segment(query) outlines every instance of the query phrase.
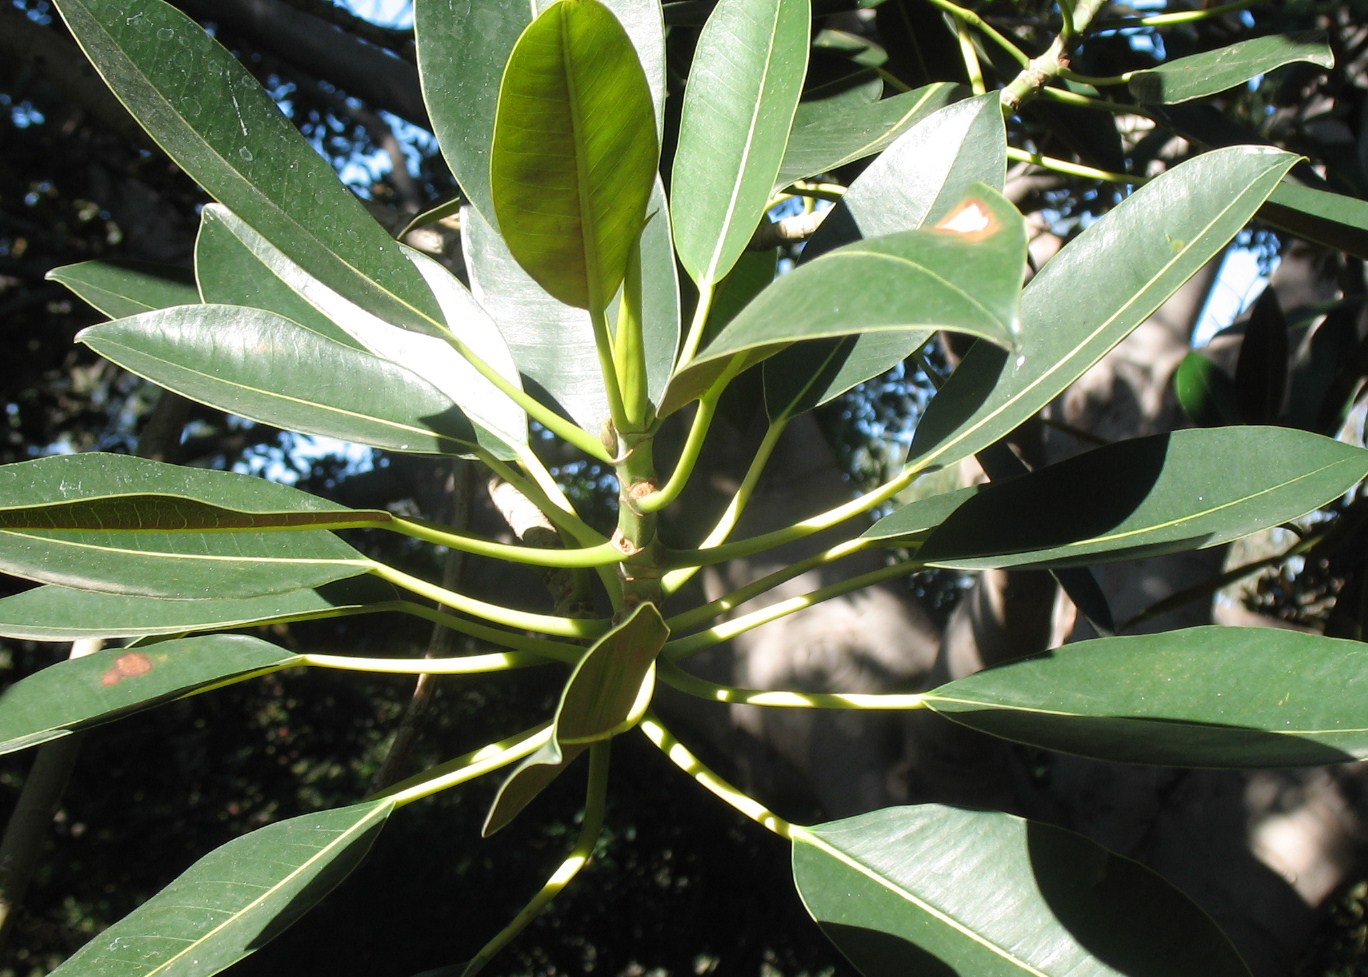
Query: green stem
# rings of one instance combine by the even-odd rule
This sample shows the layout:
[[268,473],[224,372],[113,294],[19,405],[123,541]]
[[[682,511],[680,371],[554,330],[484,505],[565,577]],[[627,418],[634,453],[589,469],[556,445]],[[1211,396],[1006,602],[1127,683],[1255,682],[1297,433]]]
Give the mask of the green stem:
[[1025,162],[1048,170],[1082,178],[1122,184],[1141,184],[1148,182],[1148,178],[1139,175],[1111,172],[1046,156],[1008,146],[1007,153],[1008,158],[1020,162]]
[[446,789],[469,781],[522,759],[534,752],[550,740],[553,728],[548,723],[486,746],[457,758],[431,768],[416,776],[394,784],[375,797],[388,796],[393,798],[398,808]]
[[981,18],[977,13],[945,0],[929,0],[932,4],[948,13],[957,20],[979,31],[996,44],[1023,68],[1028,68],[1032,60],[1014,43]]
[[473,977],[505,946],[526,928],[536,917],[577,875],[592,857],[602,832],[607,792],[610,742],[604,741],[592,745],[590,752],[590,766],[583,819],[577,841],[566,858],[539,891],[519,912],[512,921],[481,949],[465,968],[462,977]]
[[496,652],[445,658],[399,659],[329,655],[306,653],[301,656],[303,666],[352,671],[388,674],[422,674],[445,675],[476,674],[509,670],[547,664],[547,660],[539,656],[513,652]]
[[1141,106],[1091,96],[1056,87],[1043,87],[1035,93],[1045,100],[1092,110],[1125,115],[1136,115],[1152,119],[1153,115]]
[[653,714],[649,713],[639,726],[642,732],[673,763],[708,791],[748,818],[781,837],[790,838],[798,827],[785,820],[716,774],[683,745]]
[[677,371],[691,362],[697,352],[702,340],[713,298],[716,283],[708,281],[699,282],[699,293],[693,316],[676,366]]
[[[600,308],[589,311],[603,385],[607,396],[610,416],[615,429],[620,433],[631,430],[631,425],[623,399],[622,387],[614,359],[613,341],[609,331],[605,309]],[[611,463],[615,459],[611,457],[601,459]],[[604,447],[600,438],[599,447]]]
[[521,459],[521,463],[528,472],[527,476],[501,460],[486,454],[479,459],[495,474],[515,487],[536,505],[558,529],[584,547],[593,548],[607,542],[603,536],[578,517],[571,505],[538,458]]
[[[1073,49],[1107,0],[1075,0],[1072,10],[1066,11],[1067,28],[1057,35],[1045,53],[1022,64],[1023,71],[1002,90],[1001,99],[1005,115],[1015,114],[1025,103],[1038,96],[1054,78],[1067,68]],[[937,4],[941,0],[931,0]]]
[[826,600],[887,580],[909,575],[924,569],[920,564],[909,562],[885,567],[834,584],[819,588],[807,594],[777,602],[750,613],[714,626],[706,630],[667,642],[663,654],[671,661],[676,661],[731,639],[745,632],[807,608]]
[[592,621],[533,613],[492,604],[451,591],[379,562],[372,562],[369,569],[378,577],[421,596],[458,611],[512,628],[532,631],[561,637],[580,638],[591,638],[599,636],[607,630],[608,623],[604,621]]
[[[735,527],[752,498],[756,486],[790,420],[787,415],[770,424],[737,490],[729,501],[726,509],[713,529],[700,545],[698,550],[706,550],[720,546],[727,538]],[[671,594],[683,586],[701,569],[701,565],[693,565],[665,574],[662,583],[664,593]]]
[[719,598],[668,619],[666,623],[672,634],[681,634],[730,612],[742,604],[770,590],[815,568],[829,564],[875,544],[875,540],[857,538],[834,546],[822,552],[786,566]]
[[1159,27],[1198,22],[1202,20],[1217,18],[1233,12],[1237,12],[1256,5],[1264,0],[1232,0],[1234,1],[1203,8],[1178,12],[1145,16],[1125,21],[1123,26],[1136,26]]
[[709,682],[686,672],[674,662],[661,660],[658,665],[657,677],[671,687],[690,695],[716,702],[783,708],[869,710],[907,710],[925,708],[925,696],[920,693],[896,694],[828,693],[746,689]]
[[679,458],[666,484],[657,491],[635,500],[634,505],[641,513],[657,513],[677,499],[689,482],[703,447],[725,385],[719,381],[701,398]]
[[586,568],[612,564],[621,560],[621,554],[609,541],[581,549],[539,548],[498,542],[451,531],[422,519],[395,517],[391,522],[374,524],[401,534],[474,555],[529,565],[547,567]]
[[958,44],[960,49],[961,61],[965,68],[971,89],[976,96],[986,94],[987,87],[980,62],[967,24],[960,20],[956,20],[955,25]]
[[[445,612],[440,609],[404,600],[394,602],[394,609],[500,647],[504,647],[544,659],[571,662],[576,661],[584,653],[581,646],[502,630]],[[376,606],[378,610],[387,609]]]

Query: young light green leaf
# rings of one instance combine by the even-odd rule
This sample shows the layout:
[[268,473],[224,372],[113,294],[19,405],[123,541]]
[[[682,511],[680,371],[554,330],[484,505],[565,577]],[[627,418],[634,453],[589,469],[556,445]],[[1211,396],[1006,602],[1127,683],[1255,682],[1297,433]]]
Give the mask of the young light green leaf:
[[984,343],[975,344],[929,406],[915,433],[908,463],[919,469],[950,465],[998,441],[1046,405],[1137,326],[1235,236],[1297,158],[1266,147],[1233,147],[1207,153],[1179,165],[1140,189],[1061,250],[1025,288],[1021,306],[1022,351],[1016,356]]
[[309,145],[242,64],[192,20],[161,0],[62,0],[56,6],[83,49],[112,90],[163,149],[192,178],[320,280],[378,316],[403,327],[436,334],[443,332],[431,295],[394,240],[369,215],[351,192],[339,182],[330,164]]
[[1130,75],[1129,89],[1142,104],[1174,104],[1216,94],[1243,84],[1258,76],[1294,62],[1306,62],[1328,69],[1334,66],[1334,58],[1324,31],[1303,31],[1271,35],[1238,42],[1213,50],[1172,60],[1155,68],[1136,71]]
[[59,662],[9,686],[0,696],[0,753],[8,753],[141,711],[204,688],[289,668],[301,660],[299,656],[255,638],[241,635],[215,635],[160,642],[135,648],[115,648]]
[[917,559],[930,566],[961,568],[1064,567],[1133,559],[1214,546],[1293,520],[1342,495],[1368,475],[1368,451],[1315,434],[1281,427],[1241,426],[1180,431],[1114,443],[1020,477],[987,485],[949,514],[918,551]]
[[804,248],[802,262],[810,261],[838,247],[865,238],[920,228],[939,219],[973,192],[978,182],[1001,192],[1006,178],[1006,136],[1000,101],[995,92],[943,107],[923,117],[880,154],[851,185]]
[[545,9],[521,35],[505,69],[496,113],[490,167],[491,197],[508,250],[533,279],[561,302],[601,314],[623,281],[629,254],[644,226],[647,202],[655,180],[659,153],[650,89],[628,35],[614,15],[597,0],[561,0]]
[[[660,411],[663,416],[701,395],[739,355],[749,367],[800,341],[897,333],[902,343],[859,342],[839,351],[844,359],[835,375],[858,382],[885,370],[914,351],[938,328],[969,334],[1010,347],[1015,341],[1016,311],[1025,265],[1026,236],[1021,216],[1002,195],[983,185],[936,229],[906,231],[853,243],[783,276],[747,305],[672,381]],[[804,400],[820,402],[842,392],[833,388],[836,381],[815,371],[800,380],[818,375],[823,384],[799,395]],[[847,298],[835,306],[826,300],[837,289]]]
[[59,282],[93,307],[112,319],[201,301],[193,277],[188,271],[168,266],[141,262],[100,260],[83,262],[54,269],[47,274],[47,279]]
[[[508,460],[518,453],[510,446],[526,443],[527,418],[519,406],[476,368],[470,357],[477,357],[513,388],[520,389],[516,366],[495,325],[457,278],[435,261],[406,247],[403,253],[415,264],[437,302],[446,332],[440,337],[420,334],[397,327],[375,316],[316,279],[229,210],[212,207],[210,216],[263,266],[255,275],[275,278],[324,318],[327,337],[341,330],[343,345],[357,346],[420,377],[451,400],[475,425],[479,445]],[[309,312],[295,317],[279,307],[262,307],[305,325],[314,321]]]
[[[904,977],[912,973],[1015,977],[1249,977],[1249,969],[1210,918],[1155,873],[1070,831],[1000,813],[926,805],[884,809],[794,832],[792,869],[800,896],[815,920],[865,977]],[[964,884],[967,878],[990,882],[989,886]]]
[[641,604],[627,619],[599,639],[580,660],[562,692],[555,719],[552,740],[527,759],[504,781],[486,819],[483,832],[488,837],[508,824],[592,743],[610,738],[636,725],[648,706],[654,686],[654,662],[670,633],[654,604]]
[[719,0],[700,35],[685,92],[671,187],[671,212],[680,262],[695,282],[713,284],[725,276],[744,249],[762,217],[783,159],[807,64],[810,14],[808,0]]
[[1368,728],[1362,709],[1368,672],[1368,645],[1274,628],[1200,627],[1165,633],[1104,638],[1072,644],[1046,654],[968,676],[927,693],[926,706],[948,718],[991,735],[1069,753],[1120,762],[1192,767],[1276,767],[1323,764],[1368,758]]
[[[425,102],[443,154],[465,197],[490,225],[496,221],[490,193],[490,149],[500,85],[509,56],[524,28],[555,0],[533,0],[529,3],[510,3],[505,0],[472,0],[462,6],[462,15],[453,17],[449,0],[415,0],[414,13],[419,68]],[[658,140],[662,133],[665,91],[665,59],[663,18],[660,0],[605,0],[607,4],[630,36],[652,92]]]
[[962,97],[963,89],[956,85],[939,82],[881,100],[851,104],[851,100],[835,98],[802,101],[797,108],[780,170],[775,182],[775,189],[781,189],[801,180],[831,171],[846,164],[878,153],[920,119]]
[[318,619],[389,610],[398,605],[398,594],[391,585],[372,576],[361,576],[309,588],[238,599],[218,598],[179,600],[72,589],[53,585],[37,587],[0,600],[0,635],[34,641],[73,641],[89,638],[117,638],[180,634]]
[[[91,327],[80,334],[80,340],[105,357],[139,375],[187,397],[254,420],[306,433],[328,436],[396,451],[462,454],[486,441],[448,397],[406,368],[328,338],[268,311],[202,304],[154,312]],[[487,443],[497,447],[502,441],[492,437]]]
[[126,977],[209,977],[263,946],[314,906],[362,861],[394,807],[394,801],[382,798],[347,807],[308,814],[273,824],[231,841],[200,859],[175,881],[122,920],[100,934],[53,972],[53,977],[104,974]]

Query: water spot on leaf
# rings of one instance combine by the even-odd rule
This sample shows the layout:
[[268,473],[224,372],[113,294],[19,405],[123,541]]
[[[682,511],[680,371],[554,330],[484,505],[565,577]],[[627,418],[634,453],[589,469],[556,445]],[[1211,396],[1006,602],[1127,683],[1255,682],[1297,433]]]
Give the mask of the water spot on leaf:
[[153,662],[147,655],[139,652],[130,652],[119,656],[114,663],[101,677],[101,685],[106,686],[113,686],[128,678],[133,678],[147,674],[153,669]]

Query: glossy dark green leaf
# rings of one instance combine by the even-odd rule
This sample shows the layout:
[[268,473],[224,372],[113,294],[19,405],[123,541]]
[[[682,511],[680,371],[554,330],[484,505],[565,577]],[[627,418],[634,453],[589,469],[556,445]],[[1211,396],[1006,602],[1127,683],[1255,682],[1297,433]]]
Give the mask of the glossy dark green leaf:
[[[1009,201],[982,184],[940,228],[900,232],[853,243],[783,276],[747,305],[673,380],[660,410],[663,416],[703,393],[738,355],[751,366],[802,340],[898,333],[903,344],[853,343],[837,371],[812,371],[823,385],[792,394],[806,402],[821,402],[841,392],[837,381],[852,384],[883,371],[917,349],[937,328],[966,333],[1009,347],[1014,341],[1017,302],[1025,265],[1026,240],[1023,220]],[[842,302],[831,303],[830,296],[842,293]]]
[[1129,83],[1130,90],[1142,104],[1174,104],[1216,94],[1243,84],[1258,76],[1290,63],[1305,62],[1328,68],[1334,66],[1334,57],[1323,31],[1306,31],[1273,35],[1237,42],[1218,49],[1172,60],[1155,68],[1132,72]]
[[139,977],[174,974],[178,977],[209,977],[263,946],[314,906],[363,860],[395,805],[385,798],[304,815],[258,829],[211,852],[139,908],[103,932],[52,973],[56,977],[96,975]]
[[881,518],[861,535],[866,538],[892,540],[897,539],[912,539],[940,526],[953,512],[966,502],[976,496],[979,490],[978,486],[969,486],[955,490],[918,499]]
[[1174,375],[1174,392],[1181,407],[1194,424],[1204,427],[1238,424],[1241,419],[1236,399],[1234,382],[1224,370],[1200,352],[1193,351],[1185,355]]
[[166,152],[190,176],[321,281],[387,321],[424,332],[441,332],[435,302],[398,245],[339,181],[330,164],[309,145],[242,64],[192,20],[161,0],[62,0],[56,6],[93,64],[123,103]]
[[[325,337],[355,348],[362,348],[360,344],[305,298],[296,288],[305,273],[221,205],[211,204],[203,208],[195,248],[195,275],[204,303],[262,309],[299,323]],[[274,268],[266,253],[278,259]],[[309,275],[309,283],[318,283]],[[187,300],[176,305],[192,304]]]
[[[456,345],[461,344],[514,387],[521,385],[509,350],[491,320],[460,281],[436,261],[412,249],[404,248],[405,256],[414,263],[436,299],[446,332],[441,338],[398,328],[376,317],[316,279],[229,210],[217,208],[212,218],[264,267],[254,270],[258,278],[275,278],[324,318],[324,335],[333,338],[340,329],[342,345],[358,347],[382,359],[398,364],[450,399],[473,424],[480,446],[507,460],[518,455],[513,446],[526,442],[527,419],[520,406],[485,377]],[[316,319],[307,314],[284,316],[307,326]]]
[[175,306],[197,303],[200,299],[193,276],[189,271],[168,266],[141,262],[100,260],[82,262],[48,271],[47,278],[62,284],[93,307],[112,319]]
[[1267,287],[1254,304],[1246,321],[1235,373],[1235,391],[1242,421],[1251,424],[1267,424],[1276,422],[1281,415],[1286,392],[1289,363],[1289,339],[1287,323],[1273,287]]
[[973,192],[974,185],[980,183],[1001,191],[1006,173],[1006,137],[1000,101],[994,93],[951,104],[926,115],[893,142],[852,184],[805,247],[802,261],[807,262],[840,246],[865,238],[919,228],[938,220]]
[[317,586],[370,571],[371,561],[329,532],[310,530],[287,533],[254,530],[232,533],[198,533],[147,531],[128,532],[0,530],[0,569],[19,577],[81,589],[179,599],[215,597],[249,597]]
[[1063,752],[1122,762],[1192,767],[1275,767],[1324,764],[1368,757],[1368,726],[1361,706],[1368,688],[1368,648],[1363,643],[1273,628],[1201,627],[1166,633],[1095,639],[969,676],[929,692],[926,704],[938,713],[989,734]]
[[34,641],[74,641],[87,638],[116,638],[179,634],[326,618],[389,609],[397,604],[398,594],[391,585],[370,575],[346,579],[312,588],[237,599],[214,599],[176,600],[72,589],[55,585],[41,586],[0,600],[0,635]]
[[453,402],[425,380],[401,366],[330,339],[271,312],[203,304],[150,313],[89,328],[79,338],[98,353],[137,374],[189,398],[261,422],[311,434],[322,435],[393,450],[423,453],[464,453],[479,443],[479,436]]
[[1307,432],[1275,427],[1230,427],[1181,431],[1114,443],[1012,480],[987,485],[949,514],[918,551],[917,559],[929,565],[960,568],[1077,566],[1215,546],[1294,519],[1344,494],[1368,474],[1368,451]]
[[784,157],[790,129],[800,96],[808,54],[810,12],[808,0],[719,0],[700,35],[683,100],[680,129],[671,185],[671,214],[680,262],[695,282],[713,284],[725,276],[745,248],[762,217]]
[[491,197],[507,247],[527,273],[558,300],[601,313],[624,280],[629,254],[644,226],[647,202],[655,182],[659,151],[651,93],[629,36],[609,9],[596,0],[562,0],[546,8],[519,37],[505,70],[496,111],[490,167]]
[[183,467],[132,456],[93,452],[80,454],[58,455],[0,467],[0,528],[123,530],[224,530],[286,526],[330,528],[387,522],[393,517],[386,510],[352,510],[289,486],[244,474]]
[[1062,249],[1025,288],[1021,306],[1022,352],[1014,355],[985,343],[975,343],[929,406],[915,433],[908,463],[921,469],[952,464],[1000,440],[1046,405],[1152,313],[1236,235],[1297,158],[1265,147],[1235,147],[1209,152],[1173,168],[1140,189]]
[[1072,832],[996,812],[926,805],[885,809],[795,832],[793,850],[794,880],[805,905],[827,935],[866,977],[907,977],[911,975],[1005,977],[1248,977],[1249,970],[1211,919],[1155,873]]
[[1321,322],[1313,327],[1309,339],[1299,352],[1290,385],[1287,425],[1322,432],[1338,431],[1355,399],[1361,381],[1359,323],[1366,300],[1361,297],[1349,301],[1330,311]]
[[11,685],[0,696],[0,753],[7,753],[140,711],[185,695],[199,689],[291,667],[300,657],[256,638],[239,635],[216,635],[160,642],[136,648],[114,648],[57,663]]
[[1275,227],[1307,240],[1340,250],[1361,259],[1368,259],[1368,201],[1320,189],[1302,186],[1283,180],[1259,212],[1259,217]]
[[[495,220],[490,191],[490,152],[499,89],[507,61],[516,41],[535,15],[548,7],[552,0],[511,3],[506,0],[468,0],[455,16],[450,0],[415,0],[414,13],[419,67],[424,99],[444,157],[467,199],[490,224]],[[607,4],[630,35],[638,58],[645,71],[655,106],[657,138],[661,132],[665,91],[664,36],[660,0],[607,0]]]
[[798,106],[780,170],[775,182],[777,190],[800,180],[831,171],[843,165],[878,153],[919,120],[962,96],[962,88],[948,83],[937,83],[877,101],[862,101],[852,104],[850,99],[805,99]]

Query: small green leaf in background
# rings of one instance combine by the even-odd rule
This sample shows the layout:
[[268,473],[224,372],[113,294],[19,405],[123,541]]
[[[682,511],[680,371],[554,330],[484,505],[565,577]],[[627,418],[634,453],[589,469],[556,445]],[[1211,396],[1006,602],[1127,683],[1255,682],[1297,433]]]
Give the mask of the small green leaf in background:
[[1296,62],[1305,62],[1328,68],[1334,66],[1334,58],[1324,31],[1307,31],[1274,35],[1237,42],[1215,50],[1172,60],[1158,67],[1133,72],[1129,84],[1130,90],[1142,104],[1174,104],[1220,93],[1282,66]]
[[915,431],[908,464],[921,468],[950,465],[1004,438],[1051,401],[1157,309],[1176,290],[1231,241],[1298,158],[1288,153],[1264,147],[1246,146],[1212,151],[1180,164],[1144,186],[1066,245],[1029,283],[1021,296],[1021,354],[1015,356],[988,344],[976,343],[928,406]]
[[1344,494],[1368,474],[1368,450],[1289,428],[1240,426],[1180,431],[1114,443],[1017,478],[988,485],[949,514],[918,551],[917,559],[929,566],[961,568],[1077,566],[1215,546],[1299,517]]
[[140,711],[211,685],[291,667],[300,657],[259,639],[240,635],[218,635],[161,642],[134,648],[114,648],[57,663],[11,685],[0,696],[0,753],[7,753]]
[[589,743],[571,744],[563,748],[552,739],[525,759],[507,776],[496,794],[481,830],[482,837],[490,837],[505,827],[534,800],[589,747]]
[[1254,304],[1246,321],[1235,373],[1235,391],[1242,421],[1249,424],[1274,424],[1281,415],[1286,392],[1289,363],[1289,337],[1287,323],[1273,287],[1267,287]]
[[1355,257],[1368,260],[1368,201],[1326,190],[1301,186],[1284,179],[1259,211],[1259,218],[1277,228],[1335,250],[1342,250]]
[[696,283],[713,284],[726,275],[745,248],[764,213],[783,160],[806,69],[810,26],[809,0],[719,0],[700,35],[684,96],[671,187],[671,213],[680,262]]
[[629,253],[644,228],[647,202],[655,180],[659,152],[651,92],[629,37],[613,13],[596,0],[559,0],[541,13],[517,40],[504,74],[495,121],[490,168],[491,193],[500,228],[511,253],[534,280],[563,303],[602,313],[624,278]]
[[1224,370],[1200,352],[1192,351],[1185,355],[1174,375],[1174,392],[1179,404],[1194,424],[1203,427],[1212,427],[1239,424],[1240,420],[1234,382]]
[[1358,642],[1273,628],[1201,627],[1165,633],[1103,638],[1072,644],[1040,656],[974,674],[927,693],[926,706],[948,718],[988,734],[1062,752],[1119,762],[1174,766],[1252,768],[1323,764],[1368,758],[1368,725],[1362,708],[1368,694],[1368,646]]
[[[779,278],[750,303],[673,379],[661,409],[662,416],[680,407],[706,390],[739,354],[751,366],[799,341],[898,332],[904,342],[891,348],[876,341],[844,350],[844,369],[837,374],[851,385],[890,368],[920,346],[936,328],[965,333],[1009,347],[1015,343],[1017,303],[1025,267],[1026,236],[1022,218],[1008,200],[981,184],[941,228],[908,231],[855,242]],[[837,395],[842,390],[827,386],[813,392],[816,403]],[[839,305],[826,300],[837,290],[847,296]]]
[[324,897],[362,861],[395,806],[392,800],[382,799],[304,815],[258,829],[209,853],[138,909],[103,932],[54,971],[52,977],[84,977],[90,975],[210,977],[258,949],[287,928]]
[[54,269],[47,274],[47,279],[59,282],[96,309],[111,318],[119,318],[149,311],[196,303],[201,300],[193,276],[188,270],[142,262],[101,260],[83,262]]
[[952,977],[1249,977],[1249,970],[1210,918],[1155,873],[1072,832],[1001,813],[926,805],[886,809],[794,832],[793,877],[806,907],[827,935],[866,977]]
[[36,587],[0,600],[0,635],[37,641],[74,641],[80,639],[172,635],[264,624],[286,623],[390,609],[399,601],[395,587],[372,576],[353,577],[310,588],[237,599],[219,598],[180,600],[72,589],[54,585]]
[[331,164],[310,146],[248,71],[193,20],[161,0],[62,0],[55,4],[88,57],[117,96],[170,157],[198,183],[316,277],[372,313],[405,327],[433,334],[443,332],[432,296],[393,238],[373,220],[353,193],[339,182]]

